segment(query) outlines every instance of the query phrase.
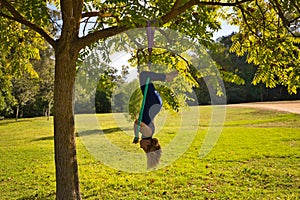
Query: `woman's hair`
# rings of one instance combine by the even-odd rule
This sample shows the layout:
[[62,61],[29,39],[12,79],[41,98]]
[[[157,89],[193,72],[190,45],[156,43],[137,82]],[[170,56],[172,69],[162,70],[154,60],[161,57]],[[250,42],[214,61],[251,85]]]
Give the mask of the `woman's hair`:
[[160,160],[161,154],[162,152],[161,147],[158,140],[159,139],[153,138],[151,140],[150,146],[149,144],[147,150],[146,148],[147,162],[147,167],[148,169],[153,168],[157,166]]

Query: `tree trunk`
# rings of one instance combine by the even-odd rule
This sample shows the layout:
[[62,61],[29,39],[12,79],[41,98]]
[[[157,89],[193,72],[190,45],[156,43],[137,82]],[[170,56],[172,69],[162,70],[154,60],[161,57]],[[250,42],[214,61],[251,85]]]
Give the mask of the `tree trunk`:
[[19,110],[19,106],[17,106],[16,109],[15,121],[18,121]]
[[76,200],[81,199],[79,185],[78,170],[76,154],[75,129],[74,118],[74,88],[76,72],[76,63],[78,52],[74,52],[70,46],[71,42],[69,41],[60,41],[55,51],[56,57],[55,63],[54,104],[54,136],[55,152],[56,174],[56,200]]
[[51,119],[50,118],[51,112],[51,106],[52,104],[50,100],[48,104],[47,115],[47,120]]
[[21,111],[20,114],[19,118],[23,118],[23,112],[24,114],[23,110],[23,106],[20,110]]

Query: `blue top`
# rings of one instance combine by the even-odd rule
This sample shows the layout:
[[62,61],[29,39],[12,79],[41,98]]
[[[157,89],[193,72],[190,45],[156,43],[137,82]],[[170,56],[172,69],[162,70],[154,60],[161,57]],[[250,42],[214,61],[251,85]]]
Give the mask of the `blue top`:
[[145,71],[144,71],[140,73],[140,86],[143,94],[144,94],[145,86],[148,77],[149,79],[150,77],[150,82],[148,86],[148,89],[145,103],[144,110],[142,118],[142,122],[143,122],[149,126],[152,130],[152,134],[154,134],[155,128],[153,122],[152,122],[154,118],[158,113],[160,110],[162,106],[162,100],[159,94],[155,88],[152,82],[153,81],[165,81],[166,79],[166,74],[162,73],[157,73]]

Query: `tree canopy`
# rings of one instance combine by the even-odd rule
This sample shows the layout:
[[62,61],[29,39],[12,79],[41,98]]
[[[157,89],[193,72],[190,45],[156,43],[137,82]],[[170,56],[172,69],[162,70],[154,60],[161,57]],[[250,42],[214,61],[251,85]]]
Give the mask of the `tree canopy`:
[[277,0],[271,0],[267,1],[259,0],[255,0],[238,6],[233,9],[234,12],[230,13],[228,17],[230,23],[239,26],[239,32],[232,37],[233,43],[230,51],[237,53],[237,55],[247,55],[247,62],[252,63],[257,66],[256,74],[253,80],[253,84],[264,83],[268,87],[273,88],[279,85],[285,85],[290,93],[297,93],[297,90],[300,86],[300,15],[300,6],[299,1],[293,0],[285,0],[281,1]]

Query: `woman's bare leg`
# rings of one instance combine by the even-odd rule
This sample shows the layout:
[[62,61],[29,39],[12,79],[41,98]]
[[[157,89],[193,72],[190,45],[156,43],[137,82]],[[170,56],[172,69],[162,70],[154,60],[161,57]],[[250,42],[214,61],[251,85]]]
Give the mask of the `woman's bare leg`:
[[[140,131],[144,137],[151,137],[153,133],[152,134],[152,129],[144,123],[142,122],[141,121],[140,127]],[[138,120],[136,120],[134,124],[134,132],[136,133],[138,126]]]

